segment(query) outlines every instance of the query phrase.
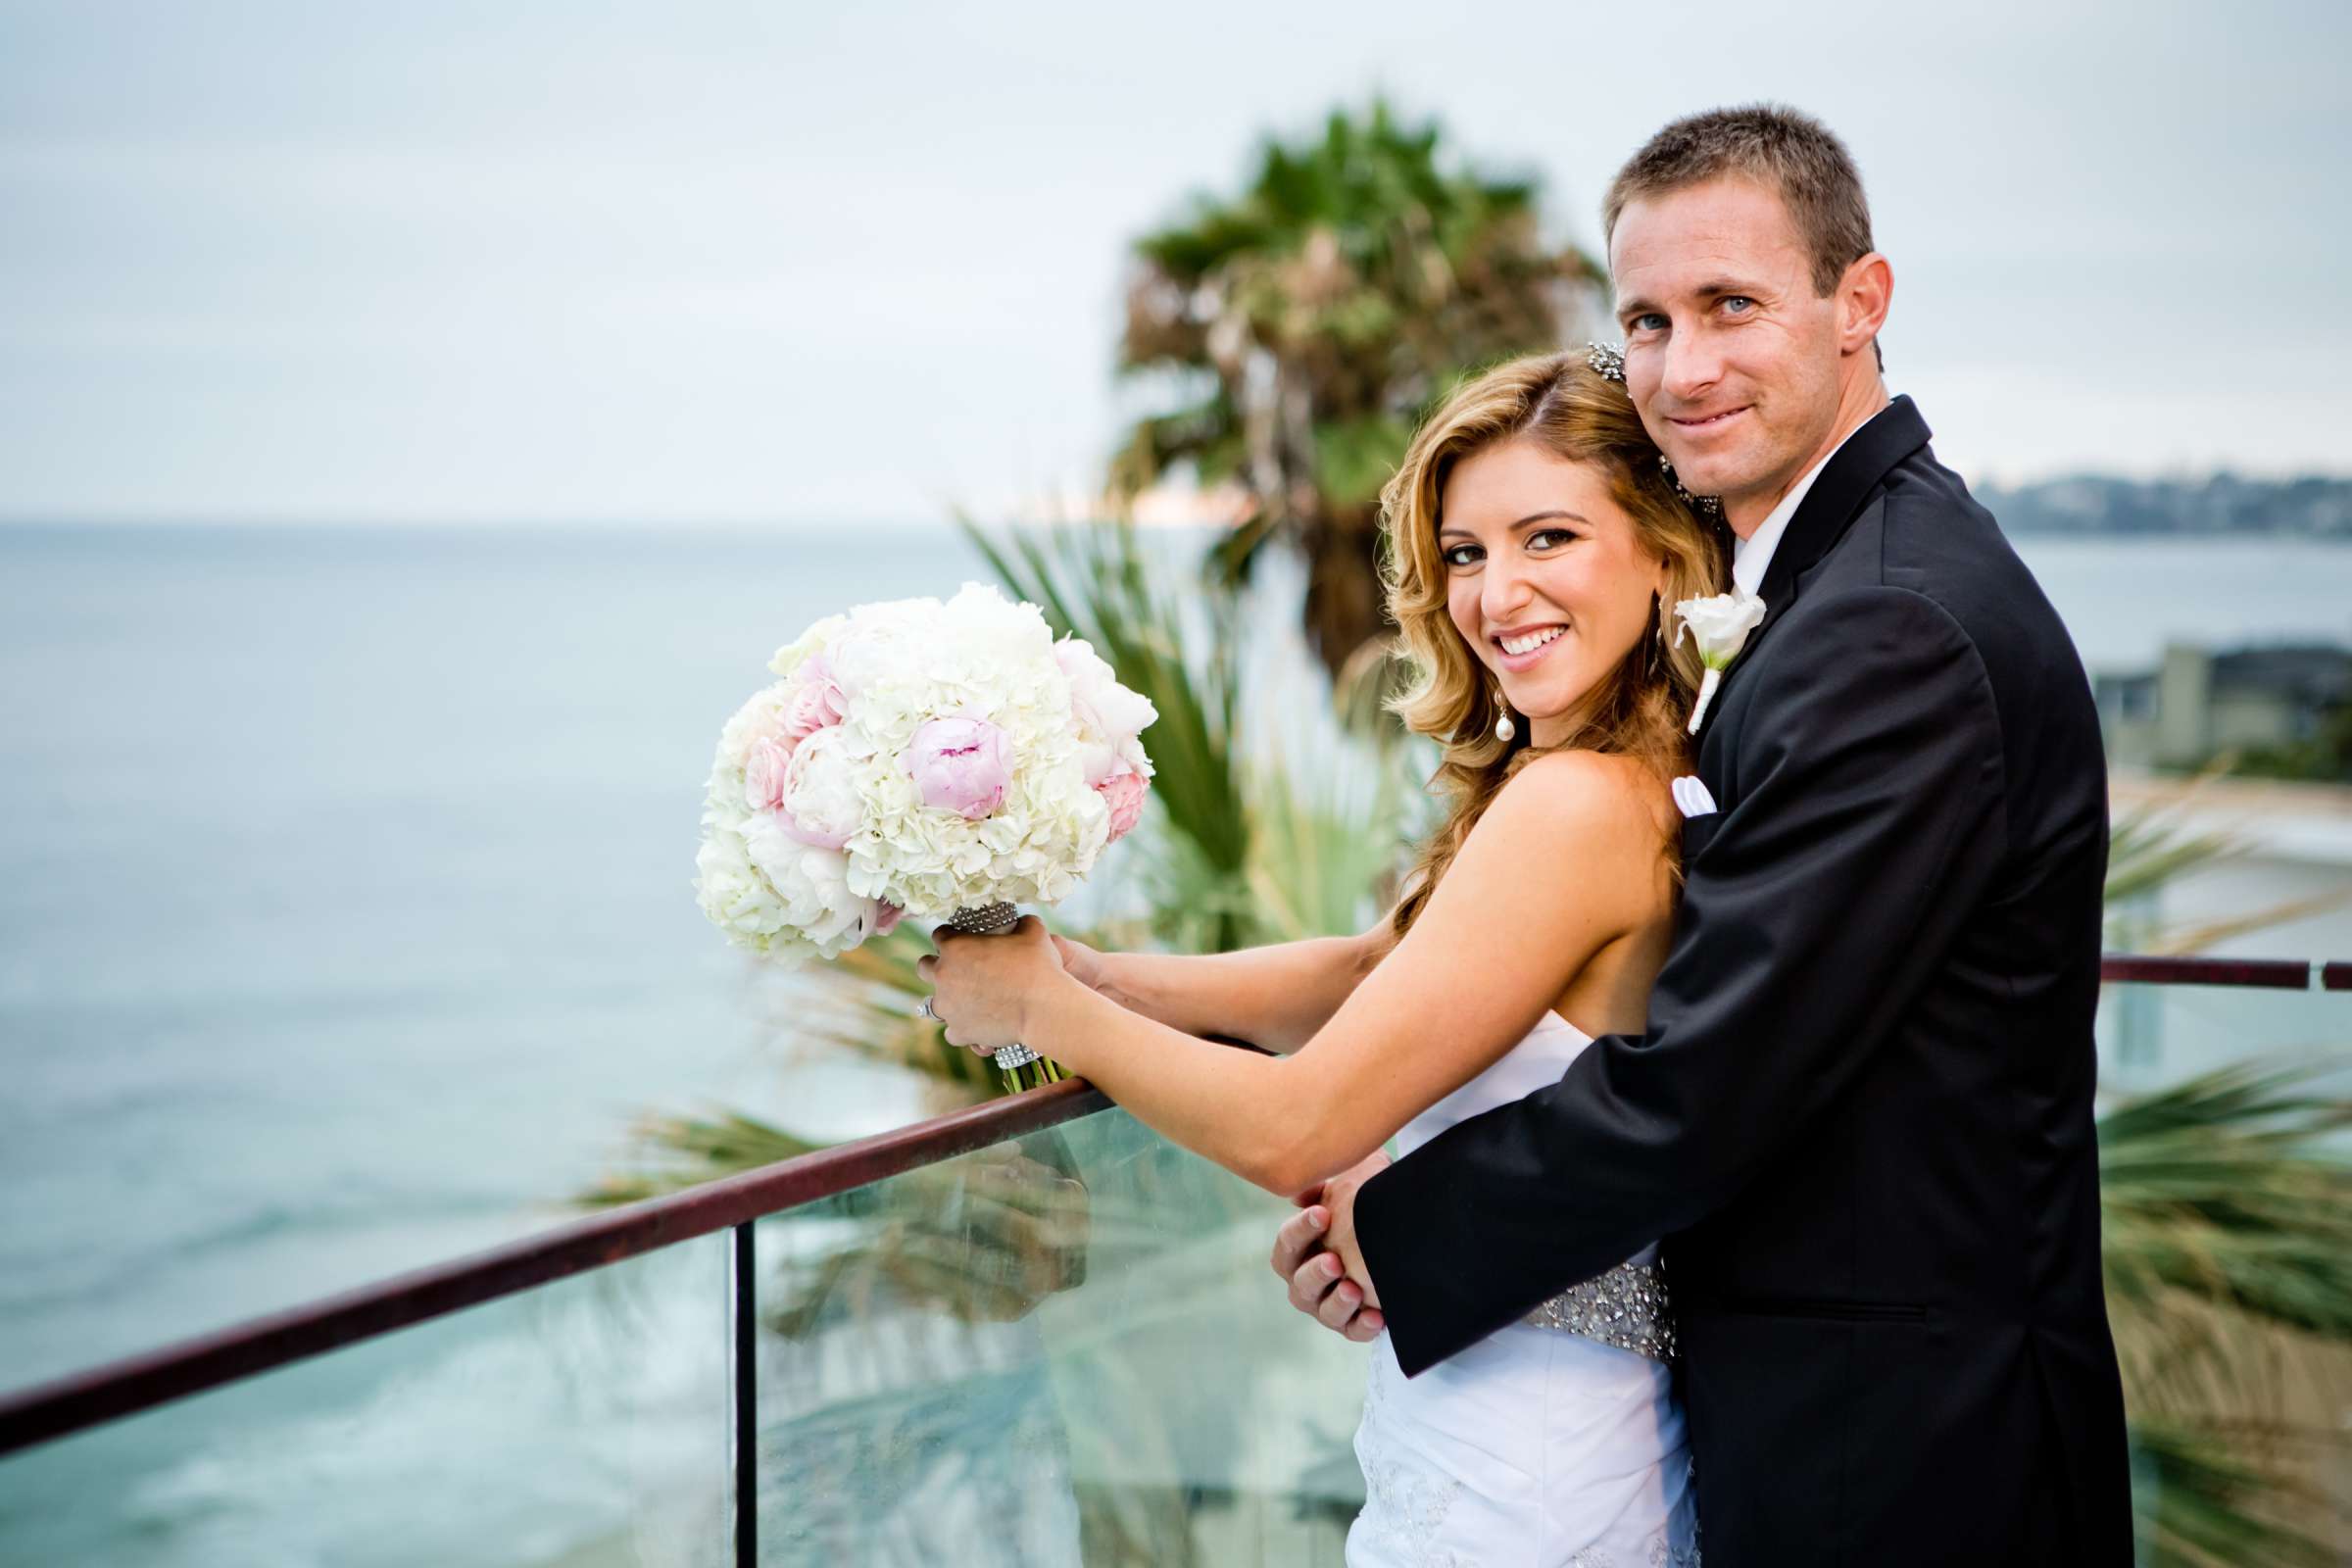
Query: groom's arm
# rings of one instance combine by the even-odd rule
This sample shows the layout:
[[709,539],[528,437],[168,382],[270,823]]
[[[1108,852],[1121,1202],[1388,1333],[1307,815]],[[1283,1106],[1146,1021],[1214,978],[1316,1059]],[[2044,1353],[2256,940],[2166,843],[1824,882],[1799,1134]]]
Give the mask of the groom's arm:
[[[1738,737],[1740,796],[1689,867],[1680,928],[1653,994],[1647,1035],[1605,1037],[1581,1054],[1558,1084],[1459,1124],[1359,1190],[1353,1215],[1356,1242],[1403,1369],[1412,1374],[1516,1319],[1544,1299],[1719,1209],[1815,1123],[1919,993],[1990,878],[2003,835],[2003,757],[1992,694],[1973,644],[1940,606],[1907,590],[1877,587],[1838,594],[1766,645]],[[1813,626],[1835,626],[1835,636],[1803,640]]]

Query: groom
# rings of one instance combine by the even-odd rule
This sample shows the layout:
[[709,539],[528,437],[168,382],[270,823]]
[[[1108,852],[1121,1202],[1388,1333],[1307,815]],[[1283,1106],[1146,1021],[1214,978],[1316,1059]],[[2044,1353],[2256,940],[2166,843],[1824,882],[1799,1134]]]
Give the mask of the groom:
[[1458,1125],[1393,1168],[1367,1161],[1284,1229],[1273,1259],[1301,1308],[1363,1339],[1375,1307],[1413,1376],[1663,1238],[1709,1566],[2129,1564],[2131,1548],[2122,1397],[2101,1288],[2092,1042],[2107,835],[2104,763],[2091,696],[2066,630],[1990,517],[1933,455],[1921,414],[1884,389],[1876,344],[1892,289],[1849,154],[1819,122],[1783,109],[1699,114],[1666,126],[1616,175],[1603,208],[1628,390],[1687,489],[1719,496],[1736,536],[1734,578],[1767,607],[1705,718],[1695,766],[1708,800],[1682,826],[1687,879],[1677,938],[1651,999],[1647,1034],[1601,1038],[1553,1086]]

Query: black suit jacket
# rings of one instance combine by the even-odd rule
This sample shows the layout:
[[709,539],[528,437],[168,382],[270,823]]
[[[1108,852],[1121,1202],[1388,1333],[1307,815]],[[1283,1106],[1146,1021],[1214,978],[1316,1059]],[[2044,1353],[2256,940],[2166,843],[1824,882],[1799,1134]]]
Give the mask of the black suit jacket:
[[1403,1368],[1415,1374],[1660,1238],[1681,1328],[1683,1378],[1709,1567],[2131,1562],[2128,1480],[2120,1384],[2102,1296],[2092,1093],[2107,815],[2103,752],[2088,685],[2065,628],[1994,522],[1928,449],[1929,431],[1908,399],[1894,399],[1827,463],[1780,540],[1761,590],[1768,613],[1726,678],[1700,739],[1698,771],[1720,810],[1684,823],[1687,880],[1676,939],[1652,995],[1647,1034],[1599,1039],[1553,1087],[1456,1126],[1360,1190],[1354,1223]]

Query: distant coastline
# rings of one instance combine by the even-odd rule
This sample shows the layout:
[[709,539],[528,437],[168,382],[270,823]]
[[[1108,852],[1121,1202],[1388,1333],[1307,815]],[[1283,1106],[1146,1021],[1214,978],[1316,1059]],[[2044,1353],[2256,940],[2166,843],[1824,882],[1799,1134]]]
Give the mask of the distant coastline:
[[2137,480],[2087,474],[2011,486],[1980,485],[1973,490],[2009,533],[2082,537],[2146,536],[2281,538],[2352,543],[2352,478],[2306,476],[2280,480],[2252,479],[2223,471],[2206,478]]

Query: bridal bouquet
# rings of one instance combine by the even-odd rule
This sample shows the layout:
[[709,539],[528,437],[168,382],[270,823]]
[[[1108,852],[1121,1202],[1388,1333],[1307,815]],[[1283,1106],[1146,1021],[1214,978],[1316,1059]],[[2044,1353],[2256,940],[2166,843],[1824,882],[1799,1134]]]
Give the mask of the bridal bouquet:
[[[1056,903],[1139,818],[1152,767],[1139,738],[1157,713],[1081,639],[1054,641],[1038,608],[969,582],[952,600],[916,599],[870,604],[820,620],[776,654],[769,666],[779,679],[753,697],[724,726],[709,782],[696,882],[702,909],[733,943],[782,962],[835,956],[909,917],[986,931],[1009,925],[1014,903]],[[998,1056],[1016,1087],[1054,1075],[1018,1047]]]

